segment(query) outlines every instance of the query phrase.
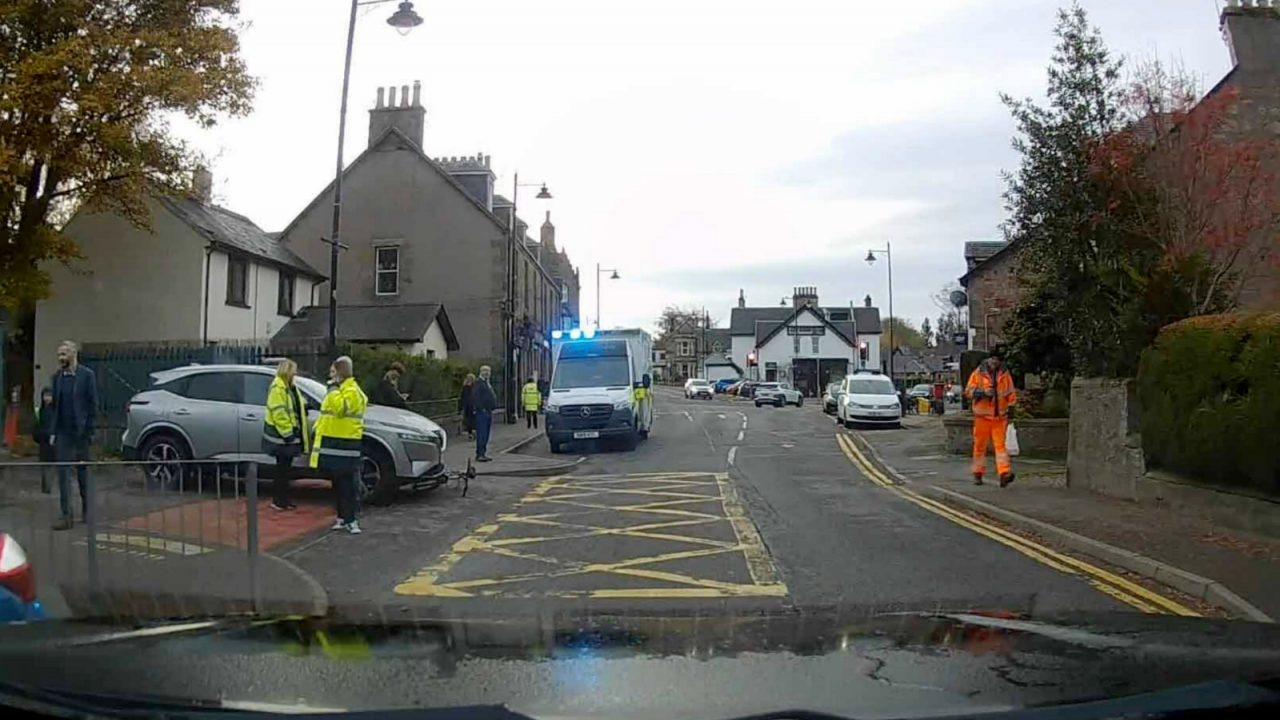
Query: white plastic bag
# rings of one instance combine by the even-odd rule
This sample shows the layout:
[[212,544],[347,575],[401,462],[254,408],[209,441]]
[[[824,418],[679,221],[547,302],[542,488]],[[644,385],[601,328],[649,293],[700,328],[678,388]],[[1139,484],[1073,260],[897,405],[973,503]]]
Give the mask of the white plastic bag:
[[1007,424],[1006,439],[1006,451],[1009,456],[1018,456],[1020,451],[1016,429],[1013,423]]

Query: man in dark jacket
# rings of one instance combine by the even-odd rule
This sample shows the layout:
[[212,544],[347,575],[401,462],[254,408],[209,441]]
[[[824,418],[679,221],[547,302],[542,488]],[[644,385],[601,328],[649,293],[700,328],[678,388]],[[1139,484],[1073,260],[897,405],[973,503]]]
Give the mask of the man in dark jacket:
[[497,404],[496,395],[490,384],[491,368],[487,365],[480,368],[479,377],[473,388],[471,400],[475,416],[476,448],[476,462],[488,462],[492,459],[487,456],[487,447],[492,425],[492,413]]
[[[78,348],[73,341],[64,341],[59,347],[57,353],[60,369],[52,376],[53,402],[51,408],[53,415],[52,441],[57,461],[61,463],[90,461],[89,449],[95,426],[97,401],[96,378],[90,369],[78,364]],[[71,528],[73,523],[70,495],[70,466],[60,465],[57,470],[60,499],[61,519],[52,526],[57,531]],[[82,518],[87,517],[90,510],[87,492],[87,466],[81,465],[75,468],[81,498]]]
[[369,403],[374,404],[402,408],[407,408],[406,402],[398,387],[398,382],[405,372],[404,366],[398,362],[394,362],[388,369],[373,391],[369,396]]

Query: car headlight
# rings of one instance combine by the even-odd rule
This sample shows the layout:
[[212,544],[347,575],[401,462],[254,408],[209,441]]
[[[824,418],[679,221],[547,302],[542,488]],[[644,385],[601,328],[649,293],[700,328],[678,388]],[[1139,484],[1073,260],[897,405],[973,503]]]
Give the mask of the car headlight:
[[547,403],[544,408],[546,413],[558,413],[560,410],[560,405],[558,404]]
[[632,408],[632,401],[629,399],[622,399],[624,400],[615,401],[613,405],[615,410],[626,410]]
[[439,438],[424,434],[408,432],[397,432],[397,437],[405,441],[425,443],[439,443]]

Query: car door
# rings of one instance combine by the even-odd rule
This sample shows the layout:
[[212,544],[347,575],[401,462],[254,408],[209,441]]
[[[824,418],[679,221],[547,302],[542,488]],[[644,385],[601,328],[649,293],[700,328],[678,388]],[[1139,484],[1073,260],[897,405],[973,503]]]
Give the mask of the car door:
[[209,371],[191,375],[175,402],[170,414],[171,419],[183,429],[189,439],[194,459],[231,457],[238,453],[239,441],[237,411],[242,394],[242,381],[237,373],[225,371]]
[[242,384],[242,398],[237,407],[237,419],[239,442],[238,451],[245,459],[268,463],[270,459],[262,450],[263,425],[267,396],[273,377],[270,373],[245,371],[237,373]]

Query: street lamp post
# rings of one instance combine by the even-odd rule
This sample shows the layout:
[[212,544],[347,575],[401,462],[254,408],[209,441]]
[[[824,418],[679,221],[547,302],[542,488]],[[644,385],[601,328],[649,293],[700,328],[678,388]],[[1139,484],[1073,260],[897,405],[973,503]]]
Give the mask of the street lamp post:
[[894,381],[893,357],[894,353],[894,326],[892,272],[891,251],[890,243],[886,242],[885,248],[869,250],[865,261],[870,265],[876,261],[876,254],[885,254],[888,274],[888,299],[889,321],[889,353],[888,372],[891,382]]
[[[358,7],[384,4],[394,0],[352,0],[350,8],[341,98],[330,239],[324,241],[331,244],[329,288],[328,352],[332,358],[337,355],[336,323],[339,250],[345,247],[340,240],[346,118],[347,114],[351,64]],[[386,22],[402,34],[423,23],[422,18],[413,10],[413,2],[400,2],[397,10]]]
[[601,304],[600,300],[601,292],[601,288],[600,277],[603,272],[611,272],[610,280],[618,280],[620,277],[616,268],[603,268],[597,262],[596,271],[596,283],[597,287],[596,298],[596,310],[595,327],[598,328],[602,327],[601,318]]
[[553,199],[545,183],[519,183],[518,172],[513,174],[513,184],[512,201],[509,211],[507,254],[507,278],[504,301],[505,327],[505,358],[503,364],[504,407],[507,424],[515,423],[515,375],[512,367],[515,362],[515,292],[516,272],[515,253],[518,192],[520,187],[541,187],[535,198],[546,200]]

